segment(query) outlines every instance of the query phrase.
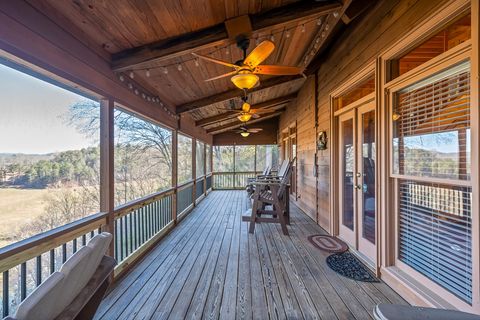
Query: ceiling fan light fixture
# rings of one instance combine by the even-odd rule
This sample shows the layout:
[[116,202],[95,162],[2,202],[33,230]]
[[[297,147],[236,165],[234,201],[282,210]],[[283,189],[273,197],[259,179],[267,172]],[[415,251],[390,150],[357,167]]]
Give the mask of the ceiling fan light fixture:
[[246,132],[243,132],[239,133],[243,136],[242,137],[246,138],[247,137],[251,134],[250,133],[245,131]]
[[241,73],[243,74],[238,74],[232,77],[231,80],[234,85],[240,89],[244,90],[248,90],[252,88],[258,83],[259,79],[259,77],[253,74],[249,73]]
[[236,117],[242,122],[247,122],[252,118],[252,114],[246,112],[242,112],[241,114]]
[[244,102],[242,106],[242,111],[245,112],[249,112],[251,107],[251,105],[249,103],[245,102]]

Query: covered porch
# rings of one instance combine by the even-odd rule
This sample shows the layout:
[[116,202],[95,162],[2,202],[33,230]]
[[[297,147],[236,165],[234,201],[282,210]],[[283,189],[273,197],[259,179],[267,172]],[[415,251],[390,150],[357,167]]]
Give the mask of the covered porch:
[[[103,252],[117,263],[103,280],[103,290],[111,284],[94,319],[239,319],[372,319],[376,305],[384,303],[453,310],[480,315],[480,5],[479,0],[270,0],[254,1],[232,0],[128,0],[106,1],[78,0],[0,0],[0,81],[0,129],[17,121],[17,130],[0,130],[0,185],[0,191],[22,191],[16,202],[0,194],[0,204],[6,203],[7,210],[0,209],[0,221],[10,214],[9,225],[0,230],[0,314],[4,317],[14,316],[20,305],[96,237],[111,237]],[[330,253],[319,250],[307,238],[318,233],[337,238],[377,282],[360,282],[338,275],[325,262]],[[262,171],[270,180],[250,198],[245,190],[255,180],[258,188]],[[259,200],[247,220],[259,222],[250,234],[244,216],[252,206],[252,199]],[[25,198],[25,191],[50,195],[49,203],[40,198]],[[288,174],[279,174],[282,163],[288,163]],[[285,228],[288,206],[291,224]],[[24,216],[17,217],[17,207],[22,207]],[[266,206],[272,210],[264,218]]]

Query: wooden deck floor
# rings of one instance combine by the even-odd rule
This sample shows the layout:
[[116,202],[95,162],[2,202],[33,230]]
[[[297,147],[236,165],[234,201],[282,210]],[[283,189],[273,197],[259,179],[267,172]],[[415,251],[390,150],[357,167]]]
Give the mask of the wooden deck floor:
[[248,202],[244,191],[214,191],[193,211],[154,249],[127,275],[118,283],[102,304],[97,314],[97,319],[191,319],[195,318],[222,319],[266,319],[270,318],[291,319],[371,319],[374,305],[381,302],[406,303],[384,283],[371,283],[357,282],[338,275],[327,267],[325,261],[327,255],[310,244],[307,240],[308,235],[325,232],[295,206],[291,205],[292,217],[289,237],[282,235],[279,226],[272,224],[258,224],[254,235],[248,234],[246,222],[241,222],[241,216],[247,208]]

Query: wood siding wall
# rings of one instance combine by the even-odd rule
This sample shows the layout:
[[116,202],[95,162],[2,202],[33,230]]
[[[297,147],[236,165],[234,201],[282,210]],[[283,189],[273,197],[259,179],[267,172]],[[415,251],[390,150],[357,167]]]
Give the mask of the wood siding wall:
[[298,166],[297,175],[299,199],[297,204],[323,228],[330,232],[330,221],[332,217],[330,201],[330,149],[336,138],[331,131],[330,94],[343,83],[361,69],[376,59],[383,51],[416,26],[426,15],[442,5],[446,1],[414,0],[384,0],[378,2],[367,14],[350,24],[334,45],[332,50],[323,58],[323,62],[317,72],[318,76],[318,131],[326,131],[328,139],[328,150],[317,152],[318,174],[317,188],[315,188],[316,179],[313,175],[314,158],[316,141],[315,136],[314,110],[315,102],[314,78],[309,78],[301,89],[298,98],[288,105],[287,110],[281,117],[279,124],[280,132],[290,125],[293,121],[297,120],[297,156]]
[[296,99],[291,102],[287,108],[286,112],[281,116],[280,123],[280,132],[289,126],[294,125],[296,120],[297,130],[297,195],[298,193],[297,205],[315,221],[317,221],[316,196],[316,178],[314,175],[315,139],[315,85],[314,77],[309,77],[300,91]]

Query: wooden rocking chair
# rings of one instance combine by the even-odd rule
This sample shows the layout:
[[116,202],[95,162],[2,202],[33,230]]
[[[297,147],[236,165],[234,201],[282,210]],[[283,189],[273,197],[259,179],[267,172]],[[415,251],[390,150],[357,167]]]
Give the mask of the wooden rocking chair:
[[[285,174],[279,179],[259,179],[254,182],[255,186],[255,191],[252,197],[253,203],[250,216],[243,216],[241,220],[250,222],[249,231],[250,233],[254,233],[255,223],[259,222],[272,223],[280,223],[284,235],[288,235],[287,225],[288,221],[288,207],[286,203],[288,200],[288,188],[292,167],[292,162],[289,162],[286,168]],[[271,206],[271,209],[267,210],[266,206]],[[265,215],[269,215],[272,217],[265,217]]]

